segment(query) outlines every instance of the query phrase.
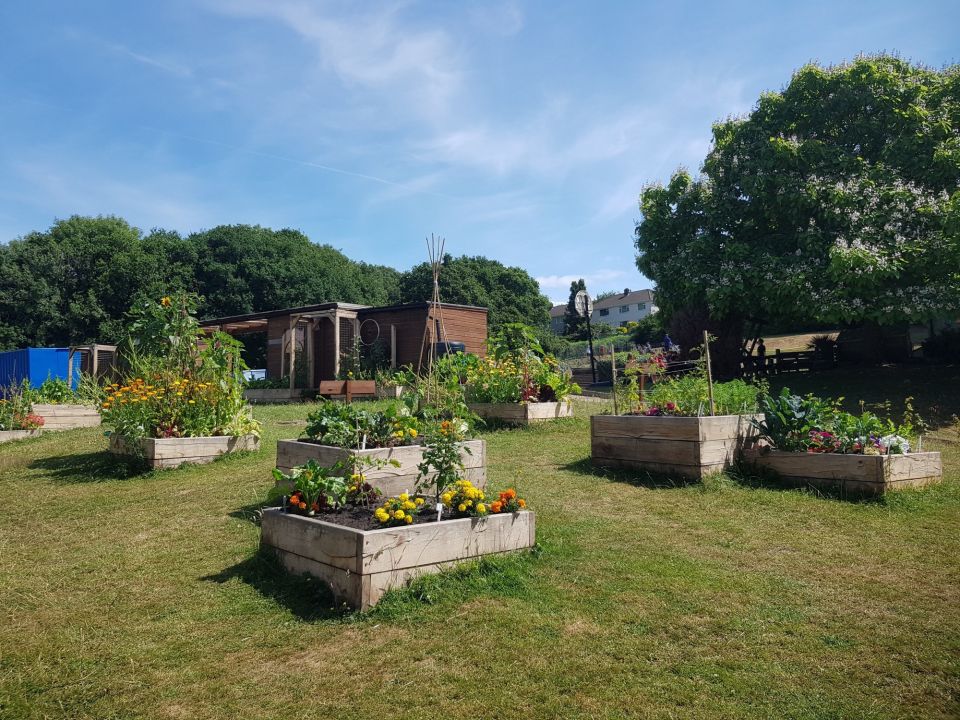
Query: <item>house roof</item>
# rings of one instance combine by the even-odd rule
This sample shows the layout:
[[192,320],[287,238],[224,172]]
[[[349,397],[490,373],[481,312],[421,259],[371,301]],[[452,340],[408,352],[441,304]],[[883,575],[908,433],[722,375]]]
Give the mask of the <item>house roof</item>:
[[551,307],[549,313],[551,318],[560,317],[564,316],[566,311],[567,305],[565,304],[561,304]]
[[654,303],[654,296],[652,290],[648,289],[633,291],[625,288],[625,291],[594,302],[593,306],[595,310],[605,309],[633,303]]

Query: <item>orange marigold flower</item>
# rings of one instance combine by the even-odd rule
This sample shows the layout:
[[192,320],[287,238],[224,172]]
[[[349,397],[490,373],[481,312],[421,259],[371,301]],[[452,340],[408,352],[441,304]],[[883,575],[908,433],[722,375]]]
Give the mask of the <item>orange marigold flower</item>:
[[524,508],[526,507],[526,503],[524,499],[520,498],[517,502],[520,508]]
[[299,503],[299,507],[301,510],[305,510],[307,507],[306,503],[305,502],[301,502]]

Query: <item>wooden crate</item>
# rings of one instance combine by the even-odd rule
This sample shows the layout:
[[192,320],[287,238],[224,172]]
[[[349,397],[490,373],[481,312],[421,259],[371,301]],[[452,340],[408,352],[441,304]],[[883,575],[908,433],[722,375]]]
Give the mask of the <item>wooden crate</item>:
[[525,426],[533,423],[573,416],[573,408],[569,400],[558,402],[518,403],[472,403],[468,404],[469,409],[481,418],[496,420],[506,423]]
[[906,454],[878,455],[785,452],[759,447],[744,451],[744,460],[750,464],[773,472],[791,486],[810,486],[851,495],[874,496],[898,489],[917,487],[942,482],[942,460],[939,452],[922,452]]
[[[355,450],[295,440],[279,440],[277,447],[277,468],[286,473],[294,467],[313,459],[323,466],[330,467],[339,462],[346,462],[353,456],[364,456],[375,460],[398,461],[400,466],[386,465],[380,468],[372,467],[363,470],[368,483],[377,487],[387,496],[394,496],[403,492],[413,492],[417,484],[418,467],[423,455],[423,447],[418,445],[362,450]],[[461,455],[465,468],[465,478],[482,488],[486,482],[486,449],[484,439],[463,441]]]
[[678,474],[698,480],[708,474],[722,471],[735,462],[738,453],[750,439],[756,437],[757,432],[750,423],[751,416],[733,415],[706,417],[646,416],[616,416],[594,415],[591,419],[591,452],[593,463],[602,467],[634,469],[660,473]]
[[113,453],[123,455],[141,455],[151,468],[175,468],[185,464],[204,464],[212,462],[221,455],[242,450],[254,451],[259,449],[260,439],[254,435],[236,436],[219,436],[182,438],[140,439],[132,442],[120,435],[112,434],[109,440],[109,450]]
[[0,431],[0,443],[15,441],[40,436],[43,431],[39,429],[34,429],[30,430],[12,430]]
[[251,403],[262,404],[278,403],[278,404],[295,402],[300,400],[301,396],[301,390],[292,391],[288,388],[248,388],[243,391],[244,399]]
[[403,586],[416,576],[437,572],[455,563],[487,555],[514,551],[533,546],[535,542],[535,514],[530,511],[416,524],[406,526],[363,531],[272,508],[264,511],[261,526],[261,546],[274,553],[290,573],[311,575],[327,583],[338,601],[363,610],[375,605],[387,590]]
[[101,417],[96,407],[77,404],[46,404],[38,403],[33,405],[33,412],[44,418],[43,429],[48,430],[64,430],[85,427],[98,427],[101,423]]

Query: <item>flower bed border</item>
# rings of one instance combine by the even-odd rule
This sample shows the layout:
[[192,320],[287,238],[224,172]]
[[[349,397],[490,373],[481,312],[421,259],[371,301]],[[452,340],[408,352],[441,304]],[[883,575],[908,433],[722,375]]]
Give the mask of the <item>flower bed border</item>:
[[903,454],[879,455],[785,452],[761,446],[744,450],[744,462],[775,473],[785,483],[791,486],[813,486],[821,489],[837,491],[847,495],[876,496],[905,488],[921,487],[942,482],[942,460],[939,452],[922,452]]
[[0,443],[12,442],[29,438],[38,437],[42,434],[42,429],[29,429],[27,430],[12,430],[0,431]]
[[732,415],[696,417],[624,415],[620,416],[593,415],[591,419],[591,454],[593,463],[601,467],[642,470],[651,472],[677,474],[698,480],[709,474],[723,471],[734,463],[743,447],[759,433],[750,423],[751,415]]
[[65,430],[86,427],[98,427],[101,423],[101,416],[97,409],[92,406],[70,403],[61,404],[41,403],[34,403],[32,412],[44,418],[43,428],[49,430]]
[[204,464],[212,462],[221,455],[244,450],[254,451],[259,449],[260,440],[257,436],[250,434],[242,436],[218,436],[179,438],[142,438],[132,442],[140,447],[134,447],[129,439],[113,433],[109,439],[109,451],[115,454],[143,457],[151,468],[175,468],[185,464]]
[[248,402],[262,404],[284,404],[297,402],[301,400],[302,396],[302,391],[298,389],[293,391],[288,388],[246,388],[243,392],[244,399]]
[[[418,464],[422,461],[423,445],[413,445],[361,450],[356,450],[291,439],[278,441],[276,467],[286,474],[293,468],[314,458],[320,465],[331,467],[338,462],[345,462],[355,454],[377,460],[395,460],[400,462],[400,467],[388,465],[363,469],[367,482],[379,488],[386,497],[404,492],[413,492],[417,484]],[[461,452],[465,468],[464,478],[470,480],[477,488],[484,488],[486,481],[486,444],[484,440],[466,440],[459,444],[469,447],[471,453]]]
[[366,530],[360,530],[313,518],[286,512],[277,507],[263,511],[261,547],[274,553],[290,573],[312,575],[328,584],[337,600],[364,611],[376,604],[387,590],[401,587],[419,575],[438,572],[456,563],[488,555],[514,551],[532,547],[535,542],[535,514],[530,511],[421,523],[406,526]]
[[468,403],[469,410],[484,419],[498,420],[505,423],[527,426],[533,423],[543,422],[566,417],[573,417],[573,407],[569,399],[557,402],[485,403]]

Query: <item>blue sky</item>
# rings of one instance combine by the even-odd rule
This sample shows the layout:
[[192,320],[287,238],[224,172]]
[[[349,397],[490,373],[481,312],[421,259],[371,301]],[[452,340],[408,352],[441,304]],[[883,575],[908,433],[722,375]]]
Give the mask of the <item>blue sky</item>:
[[293,227],[356,258],[406,269],[425,257],[424,236],[442,233],[452,254],[480,254],[526,268],[554,300],[565,299],[570,280],[583,275],[592,291],[649,285],[635,268],[632,240],[639,191],[645,183],[667,179],[678,165],[696,169],[708,148],[712,121],[748,111],[762,91],[783,87],[793,70],[808,61],[834,63],[883,49],[937,67],[960,60],[960,2],[606,2],[325,2],[278,0],[127,2],[35,2],[3,3],[0,14],[0,242],[74,214],[118,214],[141,228],[162,227],[187,232],[227,222]]

